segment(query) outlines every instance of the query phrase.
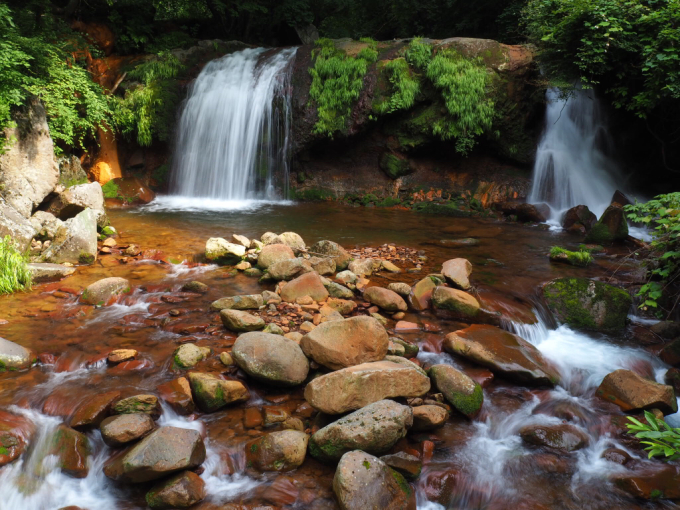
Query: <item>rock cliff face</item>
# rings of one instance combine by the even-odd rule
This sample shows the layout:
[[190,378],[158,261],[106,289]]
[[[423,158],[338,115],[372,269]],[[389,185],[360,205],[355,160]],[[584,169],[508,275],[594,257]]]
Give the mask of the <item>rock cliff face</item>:
[[[354,104],[345,130],[333,139],[312,133],[318,114],[309,93],[312,80],[308,69],[314,65],[313,46],[308,45],[298,48],[293,78],[293,157],[291,187],[298,198],[341,198],[355,194],[371,194],[381,197],[407,197],[423,191],[446,197],[468,192],[485,206],[511,199],[525,198],[530,189],[530,170],[542,124],[545,86],[541,83],[531,49],[525,46],[507,46],[492,40],[453,38],[442,40],[422,40],[432,46],[434,52],[452,48],[465,58],[482,60],[491,76],[491,96],[495,104],[495,116],[490,135],[482,136],[475,150],[467,158],[456,153],[454,140],[442,141],[432,134],[432,124],[444,115],[445,107],[438,94],[425,90],[410,109],[385,115],[376,115],[374,105],[383,98],[389,85],[381,71],[385,63],[398,57],[409,44],[408,40],[378,43],[378,58],[365,75],[360,96]],[[351,55],[366,47],[367,43],[339,39],[334,45]]]

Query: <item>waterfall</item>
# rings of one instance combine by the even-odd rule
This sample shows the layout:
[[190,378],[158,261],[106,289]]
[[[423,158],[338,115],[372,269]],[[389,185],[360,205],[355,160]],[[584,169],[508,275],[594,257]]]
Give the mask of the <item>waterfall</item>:
[[183,197],[197,199],[206,203],[260,199],[271,200],[285,196],[288,179],[291,87],[290,80],[296,49],[270,50],[259,48],[234,53],[208,63],[193,83],[181,114],[172,169],[171,193]]
[[609,204],[616,189],[622,187],[619,170],[607,154],[611,143],[597,99],[591,90],[578,89],[567,99],[560,98],[558,89],[548,89],[547,94],[546,126],[537,150],[534,171],[533,185],[528,200],[532,203],[545,203],[549,205],[552,213],[551,220],[559,222],[564,212],[574,206],[584,204],[599,217]]

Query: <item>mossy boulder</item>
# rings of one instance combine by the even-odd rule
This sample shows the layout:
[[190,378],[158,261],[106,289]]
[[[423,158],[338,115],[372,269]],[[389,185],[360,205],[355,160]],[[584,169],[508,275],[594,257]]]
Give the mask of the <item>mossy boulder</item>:
[[213,374],[196,372],[191,372],[188,377],[194,397],[196,403],[201,410],[205,412],[213,412],[232,403],[237,403],[247,401],[250,397],[248,389],[239,381],[221,379],[219,376]]
[[547,283],[543,288],[543,294],[550,310],[560,322],[579,329],[611,332],[622,330],[625,326],[627,315],[632,303],[632,299],[628,292],[608,284],[583,278],[560,278]]
[[385,152],[380,159],[380,168],[391,178],[396,180],[400,177],[410,174],[413,170],[408,159],[400,155],[390,152]]
[[115,298],[123,294],[130,292],[131,288],[129,281],[126,279],[118,277],[109,277],[98,281],[88,286],[82,294],[81,299],[84,303],[99,306],[105,306],[115,300]]
[[188,343],[187,344],[183,344],[175,350],[173,357],[174,366],[178,368],[185,369],[193,368],[197,364],[208,356],[210,355],[211,349],[208,347],[199,347],[194,344]]
[[629,234],[629,231],[623,208],[617,205],[610,205],[604,212],[598,222],[593,225],[585,239],[585,243],[602,244],[608,244],[614,241],[626,239]]
[[161,408],[159,400],[156,396],[147,394],[141,394],[120,400],[113,405],[112,410],[112,414],[125,414],[142,413],[150,415],[152,418],[157,419],[161,413]]
[[465,374],[450,365],[440,364],[431,367],[429,371],[430,377],[434,383],[435,387],[441,392],[449,403],[458,411],[467,417],[472,418],[478,414],[482,407],[483,403],[483,392],[481,386]]

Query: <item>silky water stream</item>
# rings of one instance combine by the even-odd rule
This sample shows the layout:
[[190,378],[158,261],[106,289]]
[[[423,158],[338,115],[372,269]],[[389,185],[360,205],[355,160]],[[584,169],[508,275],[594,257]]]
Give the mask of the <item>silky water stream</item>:
[[[254,239],[267,231],[296,231],[310,244],[322,239],[334,239],[349,248],[393,243],[415,249],[428,257],[421,272],[374,276],[371,282],[384,286],[394,280],[412,284],[428,273],[439,271],[444,259],[467,257],[475,267],[471,278],[485,307],[504,313],[507,327],[531,342],[559,368],[563,383],[554,389],[528,387],[496,378],[485,387],[483,411],[472,422],[454,415],[441,430],[409,435],[395,446],[395,451],[412,451],[421,455],[425,468],[414,485],[419,509],[598,509],[677,508],[670,502],[637,502],[610,483],[617,473],[644,469],[660,461],[648,461],[621,428],[626,419],[617,407],[599,400],[593,392],[604,376],[616,368],[627,368],[661,379],[666,368],[650,353],[634,344],[627,334],[617,338],[579,333],[544,319],[536,292],[541,283],[560,276],[607,277],[615,271],[619,281],[634,281],[639,268],[611,256],[626,254],[614,250],[587,269],[551,264],[546,255],[554,243],[573,248],[573,239],[562,233],[486,219],[452,219],[420,215],[409,211],[355,208],[334,204],[260,205],[247,211],[168,211],[156,206],[111,213],[111,220],[120,232],[118,244],[136,243],[146,250],[144,257],[101,256],[95,264],[60,282],[38,285],[32,292],[1,298],[0,336],[34,349],[42,362],[28,371],[0,373],[0,420],[10,415],[32,439],[20,459],[0,469],[0,510],[51,510],[73,505],[92,510],[145,508],[144,496],[149,484],[117,485],[102,474],[102,466],[112,453],[96,430],[87,433],[92,449],[87,477],[78,480],[60,471],[46,451],[51,436],[86,397],[116,389],[124,396],[155,392],[158,386],[183,374],[172,366],[172,353],[180,343],[191,341],[219,352],[229,349],[236,337],[224,329],[208,304],[221,297],[273,289],[226,267],[196,264],[208,238],[238,233]],[[286,411],[312,427],[313,421],[300,389],[270,388],[223,367],[216,355],[198,364],[197,370],[222,372],[245,381],[251,392],[250,401],[212,413],[178,416],[166,406],[158,423],[197,429],[204,435],[208,453],[202,474],[208,494],[200,509],[270,507],[324,509],[338,508],[332,493],[333,466],[320,464],[308,455],[303,466],[292,472],[261,474],[246,466],[245,443],[277,427],[252,421],[252,410]],[[564,419],[583,430],[591,438],[588,448],[562,455],[523,445],[517,430],[530,423],[561,423]],[[465,370],[480,370],[441,351],[444,335],[462,326],[427,313],[408,313],[404,319],[419,324],[422,330],[401,336],[419,344],[421,364],[451,363]],[[108,275],[128,278],[134,290],[114,305],[98,309],[78,303],[78,293],[89,284]],[[137,364],[123,370],[106,367],[106,353],[115,348],[136,348],[140,353]],[[624,467],[601,458],[604,450],[614,446],[627,452],[634,460]],[[207,295],[181,293],[182,284],[196,279],[210,285]],[[445,240],[474,237],[480,244],[455,248]]]

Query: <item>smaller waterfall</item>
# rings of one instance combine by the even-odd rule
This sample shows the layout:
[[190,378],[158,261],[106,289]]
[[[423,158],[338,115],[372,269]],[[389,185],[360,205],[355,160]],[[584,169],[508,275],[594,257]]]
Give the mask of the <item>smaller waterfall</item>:
[[172,193],[183,197],[213,201],[239,201],[249,199],[278,199],[273,177],[282,176],[282,189],[287,185],[289,136],[290,130],[290,76],[296,49],[270,50],[259,48],[240,51],[210,62],[198,76],[192,86],[181,115],[173,163],[171,187]]
[[530,203],[546,203],[551,207],[553,221],[559,221],[566,210],[574,206],[584,204],[599,217],[609,204],[616,189],[621,187],[621,177],[617,167],[607,154],[611,143],[598,102],[591,90],[576,89],[568,99],[560,99],[558,89],[549,89],[547,95],[546,126],[537,150],[532,189],[528,199]]

